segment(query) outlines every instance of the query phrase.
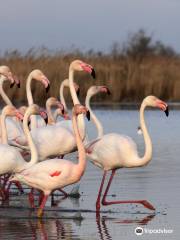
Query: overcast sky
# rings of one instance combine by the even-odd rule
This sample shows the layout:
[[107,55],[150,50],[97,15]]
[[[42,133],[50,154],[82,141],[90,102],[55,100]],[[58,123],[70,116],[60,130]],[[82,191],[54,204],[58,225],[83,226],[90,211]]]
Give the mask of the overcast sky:
[[46,46],[51,49],[69,48],[73,45],[84,50],[90,49],[101,50],[108,50],[114,41],[124,42],[127,38],[128,33],[135,32],[141,28],[146,29],[148,34],[153,34],[153,38],[171,46],[180,52],[180,0],[87,0],[5,0],[1,0],[0,7],[0,53],[7,49],[18,49],[24,51],[32,47]]

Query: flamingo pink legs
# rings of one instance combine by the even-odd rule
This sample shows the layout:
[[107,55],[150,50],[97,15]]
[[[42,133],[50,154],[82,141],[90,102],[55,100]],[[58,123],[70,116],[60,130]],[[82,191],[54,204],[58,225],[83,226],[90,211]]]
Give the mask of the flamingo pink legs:
[[[102,199],[102,205],[108,206],[106,205],[121,204],[125,204],[130,203],[141,204],[146,208],[151,210],[155,210],[155,208],[146,200],[134,200],[118,201],[107,201],[106,198],[109,189],[116,171],[117,170],[113,169],[108,183]],[[104,171],[103,177],[102,180],[99,191],[96,203],[96,210],[99,211],[100,209],[100,198],[104,183],[107,172],[108,171]]]
[[[34,199],[34,188],[31,188],[31,190],[28,195],[29,198],[29,202],[32,208],[35,208]],[[39,205],[40,205],[42,201],[44,196],[42,192],[40,190],[39,197]],[[64,196],[65,199],[66,197],[67,199],[68,195],[64,190],[61,189],[57,189],[62,192]],[[52,193],[53,195],[53,192]]]
[[41,218],[43,214],[43,210],[47,201],[47,200],[49,196],[50,195],[44,195],[43,199],[37,213],[37,215],[40,219]]

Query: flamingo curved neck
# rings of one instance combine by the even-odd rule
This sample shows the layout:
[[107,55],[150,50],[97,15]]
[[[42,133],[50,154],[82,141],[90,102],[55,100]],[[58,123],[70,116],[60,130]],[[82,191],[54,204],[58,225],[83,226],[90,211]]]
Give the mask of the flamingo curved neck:
[[77,122],[77,118],[75,114],[73,112],[72,120],[73,128],[74,132],[77,145],[78,153],[78,157],[79,161],[78,161],[76,170],[76,174],[78,177],[79,179],[82,176],[85,170],[86,166],[86,155],[84,146],[81,138],[80,135]]
[[31,157],[31,159],[27,164],[31,166],[32,165],[38,162],[38,155],[36,147],[32,139],[32,137],[28,127],[28,120],[30,115],[31,115],[29,111],[27,110],[24,116],[23,125],[23,129],[27,139],[29,147],[30,147]]
[[64,107],[64,109],[67,113],[68,111],[67,107],[64,97],[64,87],[69,87],[69,81],[70,80],[66,79],[61,83],[60,89],[60,93],[59,91],[60,95],[60,100]]
[[3,84],[6,79],[6,78],[1,75],[0,78],[0,94],[2,98],[6,104],[7,105],[13,106],[12,102],[11,101],[4,91],[3,86]]
[[47,103],[46,102],[46,107],[48,118],[48,124],[54,124],[55,123],[55,119],[52,113],[51,105]]
[[[69,83],[70,91],[74,106],[76,104],[80,104],[80,102],[77,96],[74,85],[74,71],[71,67],[70,65],[69,72]],[[81,138],[84,139],[85,137],[85,125],[84,118],[83,114],[79,114],[81,115],[78,115],[77,120],[78,127],[80,134]]]
[[[31,86],[32,78],[31,73],[30,73],[27,79],[26,86],[26,91],[28,103],[29,107],[30,106],[34,103],[32,95]],[[31,129],[33,129],[37,127],[37,121],[36,116],[31,116]]]
[[101,123],[92,110],[90,106],[90,101],[92,96],[96,94],[87,94],[85,102],[85,106],[87,107],[90,112],[90,115],[92,120],[96,127],[97,131],[97,138],[98,138],[102,137],[104,133],[102,124]]
[[141,105],[140,112],[140,126],[142,130],[144,138],[145,146],[145,152],[143,157],[141,157],[134,161],[134,163],[136,167],[141,166],[143,166],[149,163],[152,157],[152,142],[149,134],[147,129],[144,117],[144,113],[146,106],[147,106],[145,102],[143,101]]

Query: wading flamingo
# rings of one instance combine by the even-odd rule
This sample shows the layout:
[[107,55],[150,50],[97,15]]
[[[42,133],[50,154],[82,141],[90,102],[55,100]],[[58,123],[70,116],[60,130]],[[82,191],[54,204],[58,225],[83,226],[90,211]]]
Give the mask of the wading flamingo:
[[[7,142],[8,141],[7,136],[7,131],[6,127],[5,120],[7,116],[15,116],[21,119],[22,121],[23,117],[22,114],[12,106],[7,106],[3,108],[3,109],[1,117],[2,135],[3,144],[0,144],[0,174],[11,173],[19,172],[31,166],[36,163],[36,158],[37,157],[32,154],[31,156],[31,160],[28,162],[26,162],[18,150],[13,147],[8,145]],[[34,110],[35,108],[36,112],[33,114],[41,114],[42,117],[46,117],[44,112],[39,112],[39,109],[37,105],[32,105],[29,111],[27,109],[23,122],[23,128],[27,138],[31,150],[33,153],[33,149],[34,145],[31,138],[28,127],[28,121],[27,116],[32,109]]]
[[[67,120],[68,121],[61,121],[64,122],[68,122],[69,128],[63,126],[58,124],[54,125],[47,125],[49,126],[33,129],[31,131],[32,137],[35,144],[38,152],[39,160],[41,161],[48,158],[48,157],[52,158],[53,157],[64,155],[77,150],[77,147],[71,121]],[[89,73],[94,77],[95,77],[95,73],[94,69],[90,65],[79,60],[75,60],[70,64],[69,71],[69,80],[70,90],[74,105],[80,103],[77,96],[73,81],[74,72],[77,71],[84,71]],[[80,132],[81,138],[84,139],[85,135],[85,124],[83,114],[80,114],[77,119],[78,123],[78,127]]]
[[144,200],[138,200],[116,201],[107,201],[106,198],[109,189],[116,170],[123,167],[128,168],[142,167],[148,164],[152,157],[152,143],[145,122],[144,118],[144,114],[145,108],[149,106],[159,108],[165,111],[167,117],[168,115],[168,107],[166,103],[154,96],[147,96],[143,101],[140,108],[140,126],[142,130],[144,138],[145,144],[145,153],[143,157],[139,157],[136,145],[132,139],[127,136],[113,133],[107,134],[93,141],[86,147],[86,151],[87,155],[92,163],[102,169],[103,169],[104,173],[100,187],[96,203],[96,210],[99,211],[100,209],[100,199],[103,188],[104,181],[107,173],[107,171],[112,171],[111,175],[102,199],[102,205],[121,204],[132,203],[141,204],[145,207],[151,210],[156,210],[148,201]]
[[[46,160],[42,162],[36,164],[20,173],[15,174],[11,181],[17,180],[26,184],[32,187],[40,190],[44,192],[44,197],[39,208],[37,213],[38,217],[42,217],[44,207],[46,203],[48,197],[53,190],[61,188],[78,182],[81,178],[85,170],[86,164],[86,156],[84,147],[80,136],[79,131],[77,124],[77,118],[79,114],[86,114],[89,118],[89,113],[87,109],[81,105],[78,104],[74,106],[72,115],[73,127],[78,149],[79,159],[78,163],[74,163],[68,160],[58,159],[58,158]],[[37,159],[37,152],[35,147],[33,150],[33,152]]]
[[[0,120],[2,130],[1,134],[2,133],[1,137],[2,142],[0,145],[0,175],[4,175],[3,177],[4,181],[3,186],[3,192],[8,179],[9,175],[5,176],[4,174],[7,174],[17,170],[19,165],[20,165],[24,162],[23,161],[22,157],[18,150],[8,145],[7,131],[6,126],[6,119],[8,116],[11,117],[16,117],[21,120],[23,119],[23,117],[19,111],[13,106],[9,106],[9,105],[3,108]],[[17,183],[16,184],[20,191],[22,191],[22,187]]]

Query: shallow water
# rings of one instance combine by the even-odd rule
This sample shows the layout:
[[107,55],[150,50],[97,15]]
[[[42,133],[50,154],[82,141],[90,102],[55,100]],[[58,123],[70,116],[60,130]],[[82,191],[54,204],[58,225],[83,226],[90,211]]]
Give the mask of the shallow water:
[[[163,112],[157,111],[146,111],[146,118],[153,144],[153,158],[149,165],[142,168],[130,169],[122,169],[118,170],[112,184],[108,198],[114,200],[126,200],[145,199],[151,202],[156,209],[155,212],[136,205],[115,205],[102,208],[100,216],[96,216],[95,207],[96,198],[102,176],[102,171],[90,163],[88,163],[87,169],[80,183],[80,189],[81,197],[78,199],[69,198],[64,200],[62,196],[54,196],[53,205],[51,208],[51,197],[47,203],[43,221],[37,220],[35,213],[36,212],[29,208],[27,194],[19,195],[13,194],[8,202],[1,204],[0,211],[0,239],[6,240],[45,239],[129,239],[179,239],[180,233],[179,225],[180,221],[180,159],[180,111],[171,111],[169,118],[166,118]],[[123,110],[97,110],[96,112],[104,125],[105,133],[114,132],[125,134],[131,136],[137,144],[139,152],[142,156],[144,149],[143,137],[137,134],[137,129],[139,118],[137,111]],[[173,230],[173,233],[145,233],[140,237],[134,233],[136,226],[141,226],[144,230],[160,229]],[[88,127],[89,137],[92,138],[96,136],[92,123],[88,123]],[[70,154],[69,158],[76,161],[76,154]],[[70,191],[73,187],[68,187],[66,191]]]

